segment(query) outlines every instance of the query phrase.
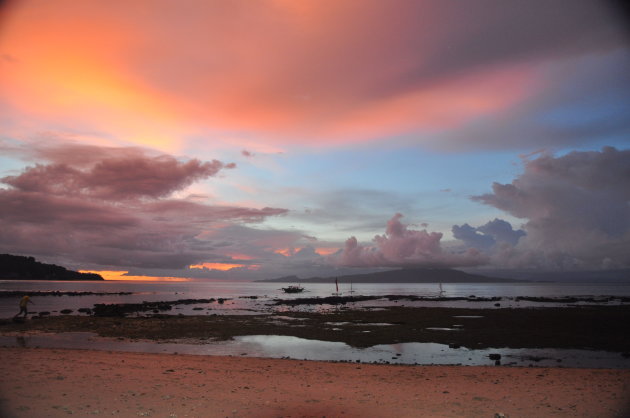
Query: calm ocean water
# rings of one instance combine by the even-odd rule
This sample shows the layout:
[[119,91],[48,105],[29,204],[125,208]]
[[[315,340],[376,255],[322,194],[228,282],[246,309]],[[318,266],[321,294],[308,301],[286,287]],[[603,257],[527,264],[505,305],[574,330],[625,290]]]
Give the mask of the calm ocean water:
[[[0,281],[0,291],[20,290],[27,291],[133,292],[129,295],[46,296],[35,296],[29,310],[33,312],[46,311],[52,312],[67,309],[89,308],[98,303],[137,303],[145,301],[172,301],[180,299],[196,299],[223,298],[227,299],[224,304],[179,305],[170,313],[177,314],[223,314],[227,313],[246,314],[279,310],[273,304],[275,299],[285,299],[305,297],[326,297],[335,292],[335,284],[305,284],[306,292],[299,294],[286,294],[280,289],[287,284],[237,281],[142,282],[113,281],[95,282],[39,281]],[[442,284],[443,296],[450,297],[501,297],[501,307],[559,306],[553,303],[517,302],[513,299],[518,296],[558,297],[571,296],[593,297],[606,296],[630,296],[630,284],[591,284],[535,283],[500,284],[492,283]],[[437,283],[411,284],[392,283],[388,284],[358,284],[353,285],[354,295],[378,296],[391,295],[438,296],[441,289]],[[359,306],[381,306],[391,304],[414,306],[495,307],[494,302],[438,301],[410,302],[368,301],[355,304]],[[8,317],[17,313],[18,297],[0,297],[0,317]],[[343,284],[338,290],[344,295],[350,295],[350,286]],[[192,310],[196,307],[203,310]]]

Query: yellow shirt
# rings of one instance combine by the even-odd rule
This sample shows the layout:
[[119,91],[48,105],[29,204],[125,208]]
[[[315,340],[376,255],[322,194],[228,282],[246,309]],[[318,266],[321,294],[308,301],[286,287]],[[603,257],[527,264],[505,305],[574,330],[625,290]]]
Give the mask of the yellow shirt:
[[27,305],[29,301],[30,297],[28,296],[23,296],[19,303],[20,308],[24,308],[28,306]]

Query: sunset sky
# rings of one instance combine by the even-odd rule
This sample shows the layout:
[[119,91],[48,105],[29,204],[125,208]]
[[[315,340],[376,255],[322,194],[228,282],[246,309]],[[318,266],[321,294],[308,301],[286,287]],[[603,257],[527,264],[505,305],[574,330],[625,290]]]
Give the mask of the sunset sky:
[[108,272],[108,277],[138,279],[145,277],[255,279],[287,275],[324,276],[406,266],[551,270],[594,270],[630,268],[630,26],[617,2],[536,0],[405,1],[355,0],[133,0],[20,0],[0,4],[0,253],[27,255],[74,269]]

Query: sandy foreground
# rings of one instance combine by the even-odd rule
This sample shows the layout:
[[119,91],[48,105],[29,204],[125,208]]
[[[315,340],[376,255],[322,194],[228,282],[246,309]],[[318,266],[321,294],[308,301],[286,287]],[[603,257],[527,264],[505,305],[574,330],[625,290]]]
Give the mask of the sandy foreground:
[[545,368],[428,366],[398,366],[232,357],[155,354],[33,348],[0,348],[0,415],[4,417],[64,417],[68,415],[91,416],[95,415],[177,417],[341,417],[493,417],[498,413],[511,417],[619,417],[630,416],[630,370],[608,370]]

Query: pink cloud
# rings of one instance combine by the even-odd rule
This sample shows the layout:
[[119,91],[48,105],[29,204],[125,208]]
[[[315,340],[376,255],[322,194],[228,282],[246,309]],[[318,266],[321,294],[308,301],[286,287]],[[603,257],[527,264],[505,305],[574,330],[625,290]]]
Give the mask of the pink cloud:
[[169,155],[149,156],[135,149],[118,149],[91,147],[87,161],[79,159],[76,164],[72,164],[70,151],[75,146],[69,145],[67,150],[58,145],[52,153],[50,149],[29,150],[31,156],[47,156],[52,164],[40,164],[24,169],[22,173],[1,179],[9,188],[0,188],[0,252],[37,255],[65,255],[75,265],[86,267],[97,265],[126,269],[131,267],[175,269],[202,262],[226,262],[225,258],[216,248],[223,246],[234,247],[245,239],[227,232],[230,226],[246,228],[246,224],[260,222],[270,216],[283,215],[287,210],[276,208],[251,208],[235,206],[214,206],[166,197],[198,180],[216,175],[220,170],[231,166],[218,161],[204,162],[196,160],[180,161]]
[[487,262],[487,258],[475,250],[470,250],[462,254],[453,254],[442,249],[440,241],[442,237],[442,233],[430,232],[423,230],[412,230],[400,222],[402,214],[395,214],[387,223],[385,234],[375,236],[373,240],[374,245],[370,246],[360,245],[355,237],[350,237],[346,242],[341,254],[333,257],[336,262],[344,266],[363,267],[409,267],[413,266],[432,267],[458,267],[478,265]]
[[[3,177],[0,181],[22,191],[49,193],[58,195],[83,196],[108,200],[115,200],[144,197],[153,198],[165,197],[188,186],[196,181],[216,175],[222,168],[234,168],[234,164],[225,164],[219,161],[204,162],[194,159],[182,163],[169,155],[150,156],[140,155],[130,156],[124,150],[122,155],[103,159],[88,167],[80,167],[86,163],[80,160],[77,168],[65,163],[42,165],[27,168],[21,175]],[[67,159],[66,155],[61,158]]]

